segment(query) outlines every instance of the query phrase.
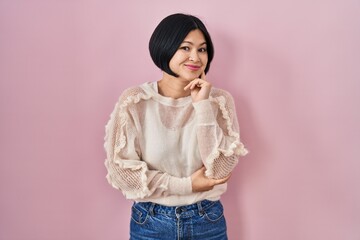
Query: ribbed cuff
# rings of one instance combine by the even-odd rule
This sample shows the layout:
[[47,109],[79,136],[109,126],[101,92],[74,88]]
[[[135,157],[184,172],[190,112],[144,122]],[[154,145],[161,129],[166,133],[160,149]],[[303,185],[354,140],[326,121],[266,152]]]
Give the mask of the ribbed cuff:
[[174,177],[170,177],[169,184],[169,188],[173,194],[180,195],[184,195],[192,193],[192,186],[191,177],[182,178]]
[[206,125],[215,123],[216,121],[211,104],[209,99],[208,99],[193,103],[196,115],[197,123],[200,124]]

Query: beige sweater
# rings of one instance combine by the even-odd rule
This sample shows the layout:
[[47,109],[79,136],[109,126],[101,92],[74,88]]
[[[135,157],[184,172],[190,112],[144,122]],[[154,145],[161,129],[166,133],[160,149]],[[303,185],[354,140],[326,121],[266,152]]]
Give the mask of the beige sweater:
[[107,155],[105,165],[108,171],[107,180],[113,187],[122,191],[126,198],[138,201],[148,201],[169,206],[188,205],[205,199],[217,201],[226,190],[226,184],[218,185],[208,192],[193,193],[190,176],[203,165],[207,168],[206,175],[211,178],[221,178],[227,176],[237,164],[239,156],[245,156],[247,152],[240,140],[238,124],[233,100],[230,94],[223,90],[212,88],[209,99],[194,103],[190,97],[174,99],[158,94],[157,82],[145,83],[140,86],[127,89],[121,96],[114,109],[106,126],[105,147]]

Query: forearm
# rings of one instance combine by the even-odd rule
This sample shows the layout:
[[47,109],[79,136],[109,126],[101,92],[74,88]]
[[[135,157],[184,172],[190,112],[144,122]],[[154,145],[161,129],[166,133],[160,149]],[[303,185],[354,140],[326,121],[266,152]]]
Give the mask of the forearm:
[[192,192],[191,181],[190,177],[186,178],[180,178],[168,175],[169,174],[154,170],[149,170],[145,162],[138,160],[119,160],[115,161],[107,160],[105,165],[108,171],[107,178],[109,183],[115,188],[121,190],[124,195],[129,199],[142,199],[146,197],[157,197],[171,195],[178,195],[187,194]]
[[[239,137],[239,133],[233,129],[237,129],[234,124],[225,108],[224,102],[219,102],[219,109],[221,116],[220,120],[216,119],[210,100],[205,100],[194,104],[195,112],[196,110],[197,128],[197,138],[199,147],[199,151],[205,166],[207,170],[206,175],[212,178],[219,179],[229,175],[238,162],[238,156],[246,154],[246,150],[240,141]],[[221,127],[218,122],[220,121]]]

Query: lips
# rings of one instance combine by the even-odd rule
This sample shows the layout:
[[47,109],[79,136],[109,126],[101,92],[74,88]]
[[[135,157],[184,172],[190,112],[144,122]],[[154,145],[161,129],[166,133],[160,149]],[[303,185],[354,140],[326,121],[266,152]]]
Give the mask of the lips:
[[200,66],[188,64],[185,64],[186,67],[192,71],[196,71],[200,69]]

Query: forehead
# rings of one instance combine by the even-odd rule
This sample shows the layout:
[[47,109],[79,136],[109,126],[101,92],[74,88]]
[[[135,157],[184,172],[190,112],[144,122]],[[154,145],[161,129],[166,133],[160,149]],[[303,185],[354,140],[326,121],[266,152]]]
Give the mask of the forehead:
[[202,43],[206,42],[205,38],[203,34],[199,29],[195,29],[195,30],[190,31],[186,37],[185,37],[183,41],[194,43]]

